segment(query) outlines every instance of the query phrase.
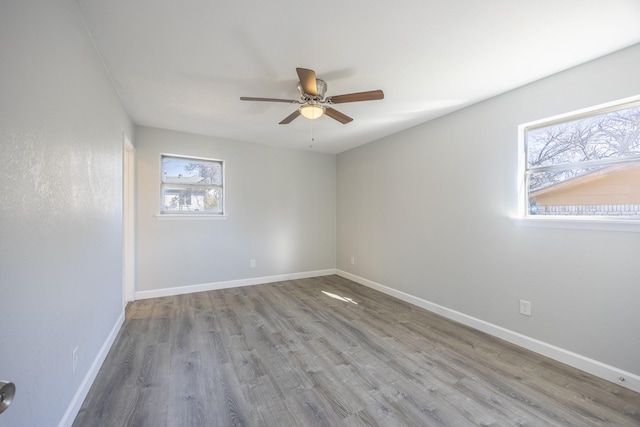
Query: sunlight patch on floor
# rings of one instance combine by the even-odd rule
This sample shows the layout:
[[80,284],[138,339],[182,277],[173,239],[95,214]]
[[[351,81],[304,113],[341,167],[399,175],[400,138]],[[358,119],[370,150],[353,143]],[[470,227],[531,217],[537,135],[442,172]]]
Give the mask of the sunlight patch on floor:
[[339,295],[324,291],[320,291],[324,294],[332,298],[351,303],[356,305],[359,304],[350,298],[339,296]]

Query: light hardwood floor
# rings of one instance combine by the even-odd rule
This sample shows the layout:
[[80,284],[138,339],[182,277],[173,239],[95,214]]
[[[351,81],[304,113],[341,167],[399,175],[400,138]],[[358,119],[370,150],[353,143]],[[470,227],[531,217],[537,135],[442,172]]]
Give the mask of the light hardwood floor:
[[127,308],[127,319],[75,421],[74,426],[177,426],[538,426],[640,426],[640,394],[631,391],[461,325],[338,276],[307,279],[137,301]]

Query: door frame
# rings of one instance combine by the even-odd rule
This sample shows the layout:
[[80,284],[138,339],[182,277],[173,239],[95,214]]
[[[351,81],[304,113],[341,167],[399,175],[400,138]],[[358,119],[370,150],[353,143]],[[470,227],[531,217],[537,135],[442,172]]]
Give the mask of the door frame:
[[123,305],[135,300],[135,148],[126,134],[123,134]]

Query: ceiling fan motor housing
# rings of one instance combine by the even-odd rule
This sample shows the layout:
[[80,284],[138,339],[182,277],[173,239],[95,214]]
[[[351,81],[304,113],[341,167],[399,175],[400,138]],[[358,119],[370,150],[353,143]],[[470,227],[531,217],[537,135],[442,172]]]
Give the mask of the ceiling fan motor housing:
[[310,95],[305,93],[302,86],[302,82],[298,82],[297,88],[303,100],[314,99],[312,100],[320,101],[324,100],[327,88],[326,82],[320,79],[316,79],[317,95]]

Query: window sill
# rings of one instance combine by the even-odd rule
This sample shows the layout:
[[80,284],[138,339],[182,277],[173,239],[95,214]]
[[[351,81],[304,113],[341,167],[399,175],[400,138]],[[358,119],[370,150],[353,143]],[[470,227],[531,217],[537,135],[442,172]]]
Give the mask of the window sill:
[[226,220],[228,215],[207,214],[158,214],[154,215],[157,220]]
[[633,232],[640,232],[640,220],[631,219],[625,220],[618,220],[606,218],[593,218],[585,219],[573,217],[567,218],[568,217],[548,216],[546,217],[539,217],[511,218],[513,223],[518,226],[542,228],[553,228],[572,229],[595,230]]

